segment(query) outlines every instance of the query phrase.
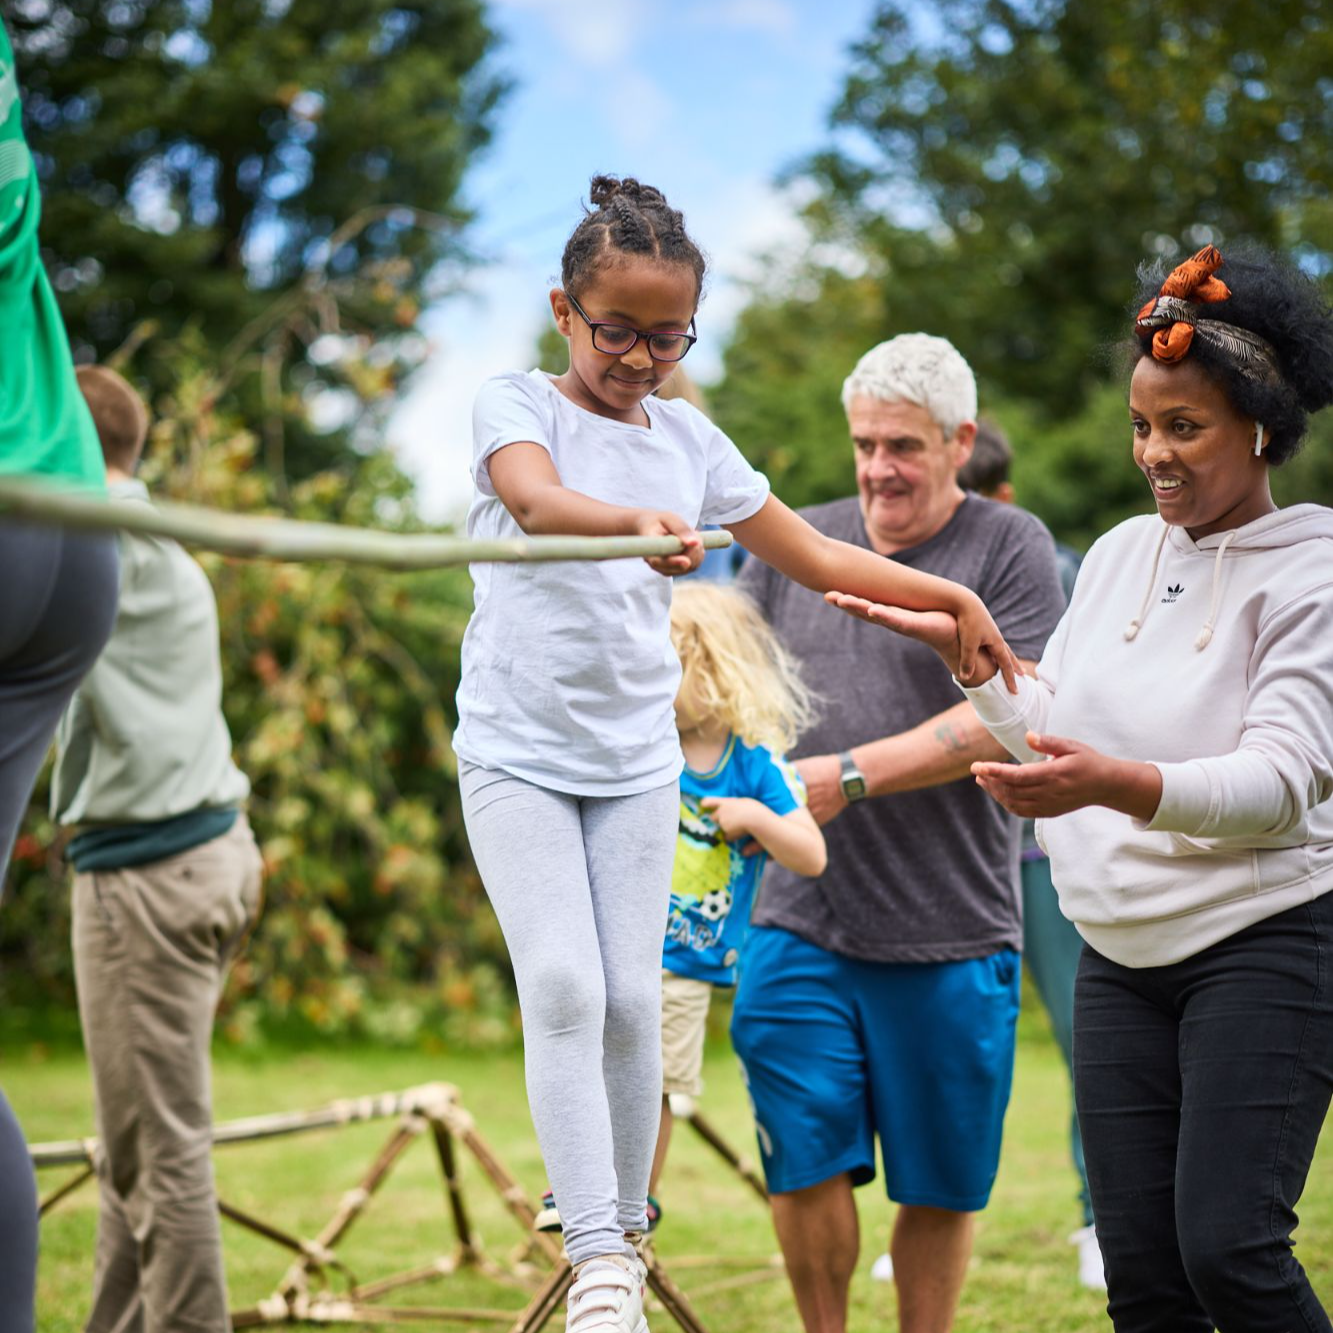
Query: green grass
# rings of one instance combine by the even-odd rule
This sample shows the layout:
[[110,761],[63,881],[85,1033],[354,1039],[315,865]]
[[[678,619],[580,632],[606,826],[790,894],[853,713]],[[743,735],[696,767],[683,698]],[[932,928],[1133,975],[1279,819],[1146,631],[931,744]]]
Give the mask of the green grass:
[[[976,1250],[956,1325],[957,1333],[1059,1333],[1106,1326],[1101,1298],[1078,1287],[1068,1234],[1079,1222],[1065,1136],[1068,1091],[1058,1054],[1036,1017],[1024,1017],[1001,1171],[991,1206],[979,1219]],[[431,1055],[335,1047],[296,1053],[269,1050],[254,1056],[221,1049],[216,1058],[215,1099],[219,1118],[317,1106],[330,1100],[441,1079],[455,1083],[488,1142],[534,1198],[545,1181],[527,1117],[519,1055]],[[771,1333],[800,1327],[783,1278],[730,1290],[706,1289],[730,1270],[671,1264],[679,1256],[749,1257],[757,1266],[777,1252],[768,1215],[691,1132],[679,1130],[661,1190],[667,1215],[657,1247],[665,1263],[714,1333]],[[379,1124],[218,1150],[217,1169],[222,1197],[303,1236],[313,1236],[369,1163],[391,1127]],[[360,1280],[415,1266],[449,1250],[451,1235],[432,1149],[426,1140],[411,1146],[338,1252]],[[57,1207],[44,1222],[39,1297],[40,1333],[76,1333],[86,1315],[95,1221],[95,1191],[88,1185]],[[5,1086],[31,1140],[77,1137],[91,1130],[90,1094],[82,1055],[34,1047],[6,1060]],[[892,1288],[871,1283],[868,1267],[887,1239],[890,1211],[878,1183],[858,1191],[863,1235],[861,1262],[853,1287],[853,1330],[896,1328]],[[1303,1259],[1326,1300],[1333,1290],[1333,1180],[1327,1134],[1303,1203]],[[289,1256],[229,1223],[223,1223],[233,1303],[249,1305],[275,1288]],[[704,1108],[717,1126],[748,1153],[753,1152],[747,1105],[727,1047],[710,1047]],[[470,1159],[463,1172],[470,1206],[489,1253],[503,1257],[522,1237]],[[515,1306],[519,1295],[473,1274],[395,1296],[398,1304]],[[65,1177],[64,1171],[44,1171],[44,1193]],[[675,1327],[659,1312],[654,1330]]]

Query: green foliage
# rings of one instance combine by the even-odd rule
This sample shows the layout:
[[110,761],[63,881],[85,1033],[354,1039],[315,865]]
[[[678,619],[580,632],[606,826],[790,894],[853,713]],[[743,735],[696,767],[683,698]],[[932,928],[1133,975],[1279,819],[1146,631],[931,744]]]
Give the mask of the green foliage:
[[[304,357],[308,345],[327,332],[410,342],[420,308],[463,258],[459,188],[465,167],[490,136],[494,110],[506,87],[486,61],[493,43],[480,0],[231,0],[17,0],[6,9],[24,94],[25,124],[44,187],[43,242],[76,351],[88,359],[103,359],[148,321],[168,339],[191,325],[223,362],[236,352],[232,342],[303,274],[325,288],[357,273],[368,280],[310,308],[308,321],[245,349],[267,372],[246,384],[250,409],[270,413],[284,392],[345,383],[337,365]],[[342,455],[348,435],[315,433],[296,410],[287,414],[288,460],[297,476]],[[411,364],[425,348],[415,336],[401,358]]]
[[723,357],[723,380],[709,392],[710,407],[719,426],[741,444],[748,457],[768,475],[776,494],[792,505],[816,503],[846,495],[854,488],[852,457],[841,400],[842,383],[863,351],[887,335],[882,290],[874,277],[848,277],[836,270],[803,266],[789,276],[773,268],[740,317]]
[[[718,420],[794,505],[850,494],[854,477],[838,390],[859,356],[880,339],[919,329],[950,338],[977,371],[983,412],[1006,426],[1015,446],[1018,497],[1079,548],[1150,501],[1131,459],[1119,346],[1126,339],[1136,266],[1147,257],[1179,258],[1184,248],[1244,236],[1287,250],[1318,276],[1333,274],[1333,161],[1325,150],[1333,129],[1333,15],[1316,0],[1283,0],[1263,10],[1232,0],[1101,5],[1094,0],[1055,0],[1033,6],[1001,0],[938,0],[911,5],[880,2],[865,39],[857,45],[834,123],[836,144],[804,168],[820,192],[807,210],[810,252],[795,264],[772,266],[739,319],[724,358],[724,379],[709,392]],[[1279,502],[1333,501],[1333,425],[1317,418],[1305,453],[1273,476]]]
[[[400,575],[337,565],[280,565],[203,555],[218,600],[226,709],[238,762],[254,786],[249,812],[267,863],[266,907],[261,926],[231,977],[222,1030],[235,1041],[273,1030],[360,1032],[389,1043],[510,1041],[513,1033],[512,997],[501,937],[466,852],[451,744],[459,643],[471,606],[470,581],[462,569]],[[211,369],[204,339],[193,334],[143,349],[139,368],[171,381],[142,472],[154,493],[230,511],[262,513],[276,508],[276,482],[256,462],[257,441]],[[60,838],[48,819],[35,813],[18,844],[10,899],[0,917],[4,1008],[72,1003],[66,876],[59,859]],[[321,471],[292,487],[285,503],[295,517],[418,531],[409,483],[385,450],[359,455],[338,471]]]
[[[793,275],[774,270],[743,311],[724,355],[724,378],[709,393],[716,420],[768,474],[778,495],[796,507],[849,495],[855,490],[852,454],[840,398],[841,384],[861,354],[881,339],[903,331],[890,316],[882,288],[872,274],[851,278],[839,269],[804,265]],[[1043,401],[1013,396],[1004,380],[979,376],[981,412],[1003,426],[1015,450],[1014,479],[1019,502],[1043,518],[1056,536],[1083,551],[1114,523],[1151,508],[1151,497],[1132,459],[1125,375],[1093,381],[1081,405],[1063,414],[1052,414]],[[1274,494],[1282,505],[1304,501],[1333,504],[1333,412],[1313,418],[1309,440],[1294,460],[1273,473]]]
[[569,345],[549,317],[544,324],[536,342],[535,355],[537,367],[550,374],[563,374],[569,367]]
[[1333,267],[1332,159],[1326,149],[1333,131],[1333,15],[1323,0],[1278,0],[1262,7],[1236,0],[1132,0],[1113,6],[1097,0],[932,0],[925,4],[881,0],[865,39],[858,44],[835,120],[840,145],[812,161],[810,172],[823,191],[815,223],[836,227],[877,259],[895,331],[922,326],[955,340],[981,375],[1009,396],[1038,401],[1054,414],[1072,412],[1103,375],[1097,350],[1124,333],[1136,265],[1147,256],[1180,257],[1182,249],[1245,237],[1295,252],[1318,274]]

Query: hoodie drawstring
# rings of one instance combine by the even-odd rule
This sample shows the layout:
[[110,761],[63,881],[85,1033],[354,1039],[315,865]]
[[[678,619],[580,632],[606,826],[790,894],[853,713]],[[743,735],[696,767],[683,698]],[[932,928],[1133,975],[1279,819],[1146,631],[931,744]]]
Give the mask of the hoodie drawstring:
[[1128,641],[1134,640],[1139,632],[1148,612],[1155,589],[1155,585],[1163,548],[1169,534],[1169,526],[1164,523],[1155,551],[1151,571],[1143,601],[1138,614],[1129,624],[1124,631],[1124,638]]
[[[1208,615],[1194,643],[1197,652],[1207,648],[1213,636],[1219,605],[1223,557],[1230,544],[1240,535],[1239,530],[1233,530],[1226,534],[1216,550]],[[1164,525],[1155,549],[1153,562],[1144,598],[1138,614],[1125,629],[1124,638],[1129,642],[1136,638],[1151,606],[1163,549],[1170,531],[1169,525]]]
[[1227,533],[1218,547],[1215,560],[1208,616],[1195,641],[1195,651],[1201,651],[1207,647],[1211,640],[1219,607],[1219,599],[1223,556],[1228,547],[1239,534],[1238,529]]

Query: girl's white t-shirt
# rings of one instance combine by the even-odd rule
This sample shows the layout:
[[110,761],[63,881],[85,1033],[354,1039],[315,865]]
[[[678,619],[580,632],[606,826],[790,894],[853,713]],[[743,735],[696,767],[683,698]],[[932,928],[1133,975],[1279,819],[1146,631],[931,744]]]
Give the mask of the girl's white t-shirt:
[[[463,639],[456,754],[474,765],[500,769],[546,788],[578,795],[611,796],[643,792],[677,779],[683,762],[672,709],[681,671],[668,634],[672,582],[636,558],[612,561],[471,565],[476,606]],[[621,423],[589,413],[563,396],[543,371],[497,375],[482,386],[474,405],[472,474],[476,492],[467,519],[468,536],[482,540],[525,535],[490,486],[488,460],[495,451],[515,442],[533,442],[548,451],[564,486],[609,504],[673,511],[693,525],[726,524],[752,517],[768,499],[768,482],[708,418],[683,400],[646,400],[649,428]]]

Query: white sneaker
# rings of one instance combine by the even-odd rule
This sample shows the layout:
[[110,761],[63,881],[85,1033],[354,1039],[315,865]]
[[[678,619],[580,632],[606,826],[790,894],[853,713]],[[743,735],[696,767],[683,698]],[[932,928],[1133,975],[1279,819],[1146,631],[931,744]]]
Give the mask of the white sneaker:
[[894,1281],[894,1272],[892,1259],[890,1254],[886,1252],[878,1256],[872,1266],[870,1274],[872,1280],[885,1283],[890,1283]]
[[640,1265],[635,1261],[607,1257],[593,1260],[584,1265],[568,1296],[566,1333],[650,1333],[643,1309],[643,1285],[640,1279]]
[[1077,1230],[1070,1235],[1069,1241],[1077,1247],[1078,1255],[1079,1281],[1082,1286],[1094,1290],[1105,1290],[1107,1286],[1105,1276],[1103,1258],[1093,1225],[1088,1225]]

